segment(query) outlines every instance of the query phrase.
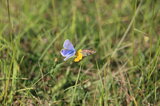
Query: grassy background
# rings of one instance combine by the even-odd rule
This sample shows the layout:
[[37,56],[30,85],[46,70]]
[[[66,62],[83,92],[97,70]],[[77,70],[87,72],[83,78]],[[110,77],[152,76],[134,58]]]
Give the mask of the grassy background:
[[[0,103],[4,105],[47,105],[73,105],[96,106],[109,105],[113,106],[126,105],[133,105],[137,106],[142,105],[156,105],[160,104],[160,39],[160,0],[1,0],[0,3]],[[88,56],[78,63],[74,63],[72,59],[64,62],[60,52],[65,39],[69,39],[75,45],[76,49],[92,49],[97,51],[96,55]]]

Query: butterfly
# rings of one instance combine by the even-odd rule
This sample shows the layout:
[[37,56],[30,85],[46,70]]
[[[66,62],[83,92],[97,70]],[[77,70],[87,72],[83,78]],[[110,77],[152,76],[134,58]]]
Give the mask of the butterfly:
[[60,52],[63,57],[65,57],[64,61],[65,61],[74,56],[75,56],[77,57],[73,60],[76,62],[80,62],[78,61],[82,60],[83,56],[87,56],[95,53],[97,52],[92,50],[86,50],[88,49],[83,50],[79,49],[80,50],[76,51],[72,43],[68,40],[68,39],[64,41],[63,48]]
[[83,50],[82,51],[83,56],[86,56],[96,53],[96,51],[92,50],[85,49]]
[[65,61],[70,58],[74,56],[75,56],[76,51],[74,47],[71,42],[67,39],[67,40],[64,41],[63,48],[65,48],[60,51],[62,52],[60,52],[63,57],[65,57],[64,61]]

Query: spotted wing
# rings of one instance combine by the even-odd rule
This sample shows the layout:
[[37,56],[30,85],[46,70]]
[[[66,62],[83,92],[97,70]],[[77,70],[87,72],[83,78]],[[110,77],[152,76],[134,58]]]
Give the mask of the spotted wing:
[[82,50],[83,57],[84,56],[86,56],[91,55],[97,52],[93,50],[89,50],[85,49],[86,50]]

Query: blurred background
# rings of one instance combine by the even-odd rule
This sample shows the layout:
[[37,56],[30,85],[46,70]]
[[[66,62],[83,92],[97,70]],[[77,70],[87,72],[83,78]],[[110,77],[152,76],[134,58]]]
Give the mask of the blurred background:
[[[56,105],[60,105],[64,106],[68,105],[75,106],[105,106],[109,105],[111,106],[120,105],[124,106],[129,105],[133,105],[137,106],[142,105],[155,106],[160,104],[160,38],[160,0],[1,0],[0,3],[0,103],[3,105],[12,105],[16,106],[23,105],[30,106],[39,105],[43,106]],[[64,62],[60,52],[63,47],[63,43],[67,38],[72,42],[76,49],[88,49],[95,50],[96,54],[83,58],[81,62],[75,63],[72,58]]]

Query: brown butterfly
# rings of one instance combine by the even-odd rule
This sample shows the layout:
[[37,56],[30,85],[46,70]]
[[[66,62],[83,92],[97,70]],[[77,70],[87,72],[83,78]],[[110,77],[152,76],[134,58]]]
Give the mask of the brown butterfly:
[[97,52],[93,50],[84,49],[84,51],[83,49],[81,53],[84,55],[82,56],[85,56],[91,55]]

